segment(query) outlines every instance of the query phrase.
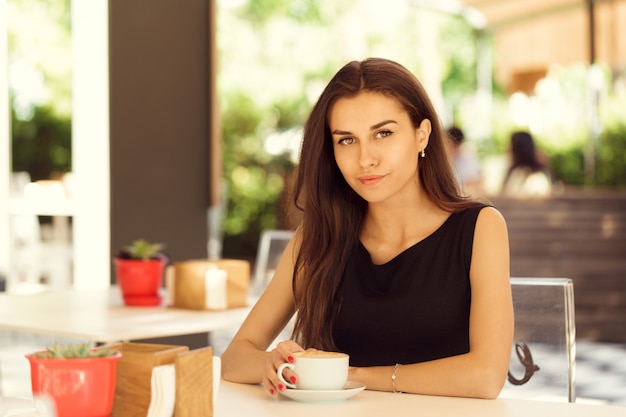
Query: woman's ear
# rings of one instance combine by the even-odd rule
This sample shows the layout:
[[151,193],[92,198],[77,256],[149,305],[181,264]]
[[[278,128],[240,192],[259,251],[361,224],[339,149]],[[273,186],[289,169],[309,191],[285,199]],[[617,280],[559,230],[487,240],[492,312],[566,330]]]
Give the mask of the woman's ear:
[[431,121],[428,119],[423,119],[419,126],[416,130],[419,146],[420,151],[424,150],[427,146],[432,128]]

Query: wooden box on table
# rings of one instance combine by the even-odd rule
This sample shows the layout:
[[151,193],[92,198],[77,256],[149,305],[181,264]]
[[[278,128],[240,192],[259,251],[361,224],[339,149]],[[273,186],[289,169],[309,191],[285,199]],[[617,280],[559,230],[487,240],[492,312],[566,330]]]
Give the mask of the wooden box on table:
[[[111,415],[115,417],[147,417],[152,402],[156,404],[168,404],[166,397],[174,398],[174,416],[179,417],[205,416],[209,417],[213,416],[213,349],[209,347],[189,351],[187,346],[166,345],[142,343],[123,343],[107,346],[112,349],[117,349],[122,353],[122,357],[118,363],[115,398]],[[174,365],[175,381],[160,381],[160,390],[155,394],[163,396],[162,401],[154,401],[152,387],[152,376],[154,368],[163,365]],[[162,412],[156,407],[153,412],[158,413]]]
[[247,306],[247,301],[250,282],[250,265],[248,261],[232,259],[222,259],[220,260],[192,260],[177,262],[168,267],[166,274],[166,282],[169,298],[169,305],[173,307],[201,310],[221,310]]

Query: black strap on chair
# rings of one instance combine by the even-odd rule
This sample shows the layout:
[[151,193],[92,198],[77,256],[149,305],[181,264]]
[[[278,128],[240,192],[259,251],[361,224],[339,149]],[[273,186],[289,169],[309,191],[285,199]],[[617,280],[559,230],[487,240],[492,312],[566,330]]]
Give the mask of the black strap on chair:
[[525,343],[516,343],[515,346],[516,354],[520,362],[524,367],[524,376],[520,379],[515,378],[509,370],[508,375],[508,380],[511,384],[516,385],[521,385],[526,384],[530,380],[534,373],[540,370],[539,366],[534,363],[530,349]]

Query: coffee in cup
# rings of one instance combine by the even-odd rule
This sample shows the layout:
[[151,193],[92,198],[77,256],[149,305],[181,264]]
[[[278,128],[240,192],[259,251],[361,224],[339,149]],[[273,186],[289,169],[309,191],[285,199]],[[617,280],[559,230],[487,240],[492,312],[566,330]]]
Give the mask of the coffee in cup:
[[[278,379],[288,387],[293,389],[314,390],[338,390],[343,388],[347,382],[349,363],[349,357],[346,353],[310,350],[293,353],[295,359],[294,363],[285,363],[279,366],[278,371]],[[297,374],[297,383],[295,384],[285,380],[283,374],[284,368],[289,368]]]

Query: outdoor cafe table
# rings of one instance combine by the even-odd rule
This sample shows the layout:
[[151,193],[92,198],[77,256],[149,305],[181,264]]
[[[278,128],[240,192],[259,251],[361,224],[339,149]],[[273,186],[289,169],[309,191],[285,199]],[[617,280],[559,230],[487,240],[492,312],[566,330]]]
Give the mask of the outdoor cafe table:
[[415,417],[419,416],[456,417],[460,416],[467,417],[558,417],[562,416],[573,417],[626,417],[626,407],[605,405],[571,403],[499,398],[495,400],[489,400],[443,397],[370,391],[366,390],[349,399],[333,403],[305,403],[293,401],[279,394],[276,398],[271,398],[260,385],[238,384],[221,380],[219,385],[217,398],[214,408],[214,417],[296,417]]
[[207,333],[215,330],[238,327],[249,313],[249,308],[241,308],[218,311],[206,311],[172,308],[164,306],[148,307],[130,307],[123,304],[117,286],[109,289],[84,291],[70,290],[59,292],[44,292],[26,295],[0,293],[0,329],[55,336],[61,338],[76,339],[98,343],[106,343]]

